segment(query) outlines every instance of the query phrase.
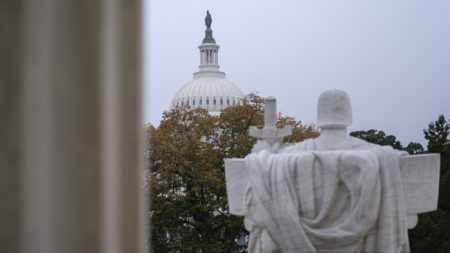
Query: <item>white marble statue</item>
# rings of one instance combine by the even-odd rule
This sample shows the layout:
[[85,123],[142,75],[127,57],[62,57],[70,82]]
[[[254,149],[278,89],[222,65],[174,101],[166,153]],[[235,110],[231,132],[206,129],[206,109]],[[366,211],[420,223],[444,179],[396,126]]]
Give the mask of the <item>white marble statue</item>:
[[[245,227],[250,233],[249,252],[284,252],[288,253],[307,252],[409,252],[407,229],[414,227],[417,221],[417,213],[435,210],[437,203],[437,192],[439,169],[439,155],[427,155],[411,157],[388,146],[374,145],[348,135],[347,128],[352,122],[350,99],[345,92],[337,90],[325,91],[320,97],[318,104],[317,124],[321,131],[320,137],[282,148],[280,143],[273,140],[282,136],[270,126],[261,130],[258,141],[251,154],[244,159],[234,159],[226,160],[226,178],[230,210],[233,214],[245,216]],[[416,187],[421,187],[419,194]],[[412,192],[405,194],[405,189]]]

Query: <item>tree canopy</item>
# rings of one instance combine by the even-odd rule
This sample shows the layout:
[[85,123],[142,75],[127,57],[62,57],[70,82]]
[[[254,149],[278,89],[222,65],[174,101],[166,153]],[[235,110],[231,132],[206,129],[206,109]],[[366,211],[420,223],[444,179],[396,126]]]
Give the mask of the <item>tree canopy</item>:
[[389,145],[396,149],[403,149],[402,145],[401,145],[400,141],[398,141],[394,135],[386,135],[385,132],[373,129],[369,129],[371,130],[363,131],[355,131],[350,133],[350,135],[367,141],[368,142],[380,145]]
[[[163,118],[158,127],[148,126],[147,130],[149,141],[147,156],[149,169],[147,175],[151,190],[150,216],[152,224],[151,241],[152,252],[234,252],[245,251],[246,245],[239,246],[235,241],[243,238],[247,233],[244,228],[242,218],[229,214],[226,192],[223,159],[233,157],[243,157],[249,154],[256,140],[248,135],[249,126],[255,125],[261,127],[263,123],[263,99],[251,93],[240,105],[226,108],[219,116],[212,116],[204,109],[191,109],[187,107],[178,107],[163,114]],[[293,135],[285,139],[286,142],[295,142],[318,136],[318,132],[313,125],[304,125],[292,117],[279,114],[277,125],[282,126],[289,124],[293,125]]]
[[414,229],[409,231],[411,248],[412,252],[435,252],[444,253],[449,251],[450,247],[450,197],[450,170],[449,165],[450,155],[449,122],[446,121],[444,116],[440,115],[437,120],[428,124],[428,128],[423,130],[424,136],[428,142],[427,146],[428,152],[435,153],[440,153],[441,157],[440,180],[439,193],[438,210],[433,212],[420,214],[418,225]]
[[363,139],[369,142],[381,145],[389,145],[396,149],[408,151],[410,154],[433,153],[439,153],[441,157],[440,180],[439,193],[438,210],[429,213],[419,214],[419,220],[417,226],[413,229],[408,231],[410,240],[411,252],[435,252],[446,253],[450,247],[450,243],[448,239],[450,236],[450,188],[450,140],[449,138],[450,122],[447,122],[444,116],[440,115],[437,120],[428,124],[428,128],[423,130],[424,136],[428,142],[426,151],[421,144],[416,142],[410,142],[406,147],[402,147],[401,143],[392,135],[387,135],[382,131],[372,129],[365,131],[357,131],[350,133],[350,135]]
[[[240,105],[227,108],[218,116],[212,116],[204,109],[192,109],[188,107],[179,107],[165,113],[158,127],[148,125],[146,129],[149,142],[146,152],[148,164],[146,179],[151,189],[150,217],[152,222],[151,241],[151,252],[246,252],[245,237],[247,233],[244,228],[242,218],[229,214],[224,175],[223,158],[244,157],[250,153],[256,139],[248,135],[249,126],[263,126],[263,99],[251,93]],[[429,152],[441,153],[441,172],[438,211],[418,215],[419,223],[413,230],[409,230],[411,252],[447,252],[450,247],[450,190],[450,141],[449,137],[450,125],[442,114],[423,131],[427,144],[427,151],[419,142],[411,142],[404,148],[397,138],[380,130],[354,131],[351,135],[379,145],[388,145],[400,150],[405,150],[412,154],[419,154]],[[278,114],[277,127],[282,127],[288,124],[293,125],[293,135],[284,138],[284,142],[292,143],[319,136],[319,134],[314,125],[304,125],[295,118]]]

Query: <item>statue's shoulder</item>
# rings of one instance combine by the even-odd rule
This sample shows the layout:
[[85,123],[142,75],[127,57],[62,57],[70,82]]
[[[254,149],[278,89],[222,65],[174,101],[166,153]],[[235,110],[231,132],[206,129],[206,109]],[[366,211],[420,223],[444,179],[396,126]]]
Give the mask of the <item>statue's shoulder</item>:
[[300,142],[289,144],[282,149],[279,153],[294,153],[302,151],[307,151],[314,150],[315,148],[315,146],[314,139],[307,139],[305,140]]
[[364,140],[355,137],[349,136],[352,140],[352,149],[370,149],[377,150],[381,152],[387,152],[395,154],[393,155],[401,156],[408,155],[408,152],[406,151],[394,149],[394,148],[388,145],[380,145],[372,143],[370,143]]
[[350,136],[348,136],[349,143],[351,147],[351,149],[364,149],[373,148],[379,145],[374,144],[372,143],[370,143],[362,139],[356,137]]

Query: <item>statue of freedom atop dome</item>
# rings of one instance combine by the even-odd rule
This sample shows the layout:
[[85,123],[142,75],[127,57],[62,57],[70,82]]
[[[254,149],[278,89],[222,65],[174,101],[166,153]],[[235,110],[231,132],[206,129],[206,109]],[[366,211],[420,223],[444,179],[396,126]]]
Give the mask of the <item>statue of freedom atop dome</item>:
[[207,10],[207,14],[205,18],[205,24],[207,27],[207,29],[211,29],[211,25],[212,21],[211,14],[210,16],[209,10]]
[[207,13],[205,19],[205,24],[207,28],[206,27],[205,34],[205,38],[204,38],[202,43],[214,43],[215,45],[215,41],[212,35],[213,32],[211,28],[212,18],[209,12],[209,10],[207,10]]

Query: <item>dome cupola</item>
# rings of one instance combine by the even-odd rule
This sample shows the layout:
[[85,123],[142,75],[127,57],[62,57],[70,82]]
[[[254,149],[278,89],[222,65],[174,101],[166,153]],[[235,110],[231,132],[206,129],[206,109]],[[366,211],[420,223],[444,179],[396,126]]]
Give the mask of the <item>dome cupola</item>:
[[200,61],[199,70],[193,74],[193,79],[179,89],[172,100],[171,105],[171,109],[180,106],[201,107],[207,109],[210,114],[214,115],[218,115],[223,108],[239,104],[244,95],[240,89],[233,83],[226,79],[224,72],[220,71],[218,57],[219,46],[213,37],[211,27],[212,19],[208,10],[205,21],[206,28],[205,33],[205,37],[199,47],[200,53]]

